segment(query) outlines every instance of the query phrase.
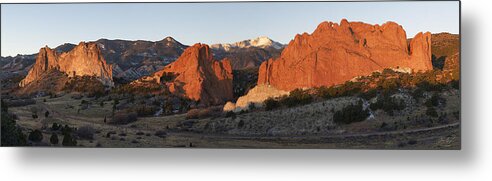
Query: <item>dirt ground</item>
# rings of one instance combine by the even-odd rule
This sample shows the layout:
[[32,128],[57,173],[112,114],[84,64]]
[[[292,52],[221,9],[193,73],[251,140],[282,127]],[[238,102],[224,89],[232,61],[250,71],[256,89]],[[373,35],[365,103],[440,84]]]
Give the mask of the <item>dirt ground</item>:
[[[36,104],[23,107],[12,107],[8,110],[18,116],[18,123],[26,133],[36,128],[43,132],[43,142],[36,146],[62,146],[49,144],[49,139],[51,135],[49,128],[54,123],[75,127],[90,126],[95,130],[94,139],[90,140],[77,139],[78,146],[83,147],[184,147],[207,148],[326,148],[349,149],[460,149],[461,145],[460,124],[459,119],[452,119],[446,123],[421,126],[413,126],[413,119],[408,121],[408,117],[420,115],[426,110],[419,106],[410,106],[399,116],[390,118],[383,112],[375,112],[373,119],[348,125],[337,126],[328,118],[333,115],[328,110],[339,106],[341,101],[343,105],[354,100],[347,98],[342,98],[284,110],[277,110],[285,113],[273,118],[267,115],[275,112],[258,111],[239,115],[235,118],[210,118],[195,120],[191,130],[178,129],[179,125],[187,121],[184,114],[158,117],[141,117],[135,122],[125,125],[113,125],[104,123],[104,117],[110,119],[112,108],[111,101],[106,101],[102,107],[99,101],[83,98],[92,103],[87,109],[82,109],[81,100],[71,98],[69,94],[58,98],[41,97],[36,99]],[[203,126],[209,123],[227,122],[235,125],[238,120],[243,120],[245,125],[261,122],[267,125],[271,124],[278,125],[281,121],[290,119],[299,122],[300,118],[306,118],[307,122],[287,126],[306,128],[305,132],[309,133],[318,127],[308,125],[320,125],[323,129],[314,134],[301,134],[297,131],[293,132],[288,129],[280,130],[281,134],[246,134],[247,128],[239,129],[231,129],[226,132],[209,132],[201,130]],[[440,95],[447,100],[446,106],[439,109],[441,113],[459,110],[459,92],[445,92]],[[382,131],[379,128],[382,122],[401,125],[399,129]],[[33,119],[32,115],[33,108],[38,111],[39,119]],[[48,110],[51,114],[46,118],[43,113]],[[166,132],[165,136],[155,134],[157,132]],[[59,135],[60,144],[64,136]],[[107,137],[110,132],[116,133]]]

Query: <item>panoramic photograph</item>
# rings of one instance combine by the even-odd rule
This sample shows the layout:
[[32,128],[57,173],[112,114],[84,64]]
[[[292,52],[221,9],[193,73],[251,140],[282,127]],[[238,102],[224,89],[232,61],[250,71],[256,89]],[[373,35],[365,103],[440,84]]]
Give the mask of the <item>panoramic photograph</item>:
[[1,94],[1,147],[96,148],[242,148],[297,149],[461,150],[460,31],[460,1],[399,1],[395,2],[221,2],[187,3],[103,3],[1,4],[1,55],[0,64]]

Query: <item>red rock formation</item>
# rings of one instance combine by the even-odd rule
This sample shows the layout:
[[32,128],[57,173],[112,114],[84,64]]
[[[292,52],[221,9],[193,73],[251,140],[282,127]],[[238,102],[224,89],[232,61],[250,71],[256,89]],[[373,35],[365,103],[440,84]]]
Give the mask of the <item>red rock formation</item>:
[[455,54],[449,57],[447,57],[444,63],[443,71],[444,70],[454,70],[459,72],[460,66],[460,55],[459,53],[455,53]]
[[75,76],[82,76],[86,75],[91,76],[96,76],[104,85],[113,86],[112,77],[112,66],[107,64],[101,53],[99,47],[94,43],[86,43],[82,42],[72,50],[68,52],[60,54],[56,53],[54,50],[47,47],[41,48],[34,64],[27,76],[19,83],[19,87],[23,87],[34,81],[40,79],[42,75],[50,70],[55,69],[66,74],[70,77]]
[[261,64],[259,71],[258,84],[269,84],[281,90],[290,91],[297,88],[305,88],[321,86],[329,86],[339,84],[358,76],[367,75],[375,71],[381,70],[385,68],[410,68],[414,71],[423,71],[432,70],[431,55],[431,37],[430,33],[418,33],[411,41],[409,45],[407,43],[406,33],[401,26],[393,22],[388,22],[380,26],[367,24],[359,22],[349,22],[344,19],[340,24],[329,22],[322,22],[312,34],[305,33],[301,35],[298,34],[288,45],[284,50],[278,59],[271,59]]
[[[215,60],[208,45],[198,43],[186,49],[180,57],[174,62],[168,65],[162,70],[157,72],[153,75],[151,77],[159,83],[163,83],[167,85],[171,93],[177,94],[202,103],[207,105],[224,103],[225,101],[233,99],[232,80],[232,70],[230,61],[227,59],[220,61]],[[167,75],[174,76],[173,80],[167,81],[163,78]]]

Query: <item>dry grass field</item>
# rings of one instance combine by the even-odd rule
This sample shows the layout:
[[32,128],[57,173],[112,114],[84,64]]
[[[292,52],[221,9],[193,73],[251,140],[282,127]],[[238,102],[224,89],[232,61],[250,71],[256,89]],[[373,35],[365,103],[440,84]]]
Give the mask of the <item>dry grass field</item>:
[[[356,102],[360,99],[356,97],[341,97],[313,103],[301,106],[270,111],[256,110],[228,117],[223,116],[194,119],[187,119],[185,114],[154,117],[139,117],[137,121],[124,125],[114,125],[104,122],[105,117],[109,120],[112,114],[112,101],[105,101],[101,107],[101,101],[90,98],[75,99],[69,94],[55,98],[44,97],[36,98],[36,104],[22,107],[12,107],[8,110],[18,116],[18,125],[27,133],[31,130],[37,129],[43,131],[43,141],[35,146],[61,146],[61,144],[51,145],[49,139],[51,135],[50,127],[54,123],[78,128],[89,126],[93,131],[93,139],[77,139],[77,147],[186,147],[211,148],[327,148],[368,149],[460,149],[460,133],[459,114],[457,118],[453,113],[460,110],[459,99],[459,91],[448,90],[439,94],[446,100],[446,104],[437,108],[438,114],[447,114],[445,122],[421,122],[426,109],[423,105],[409,102],[407,107],[396,115],[390,116],[385,112],[380,110],[374,111],[367,120],[350,124],[337,125],[333,121],[333,113],[345,106]],[[34,110],[40,116],[36,119],[31,118]],[[44,117],[46,110],[50,113],[48,117]],[[83,105],[82,100],[89,105]],[[59,140],[63,139],[60,133]]]

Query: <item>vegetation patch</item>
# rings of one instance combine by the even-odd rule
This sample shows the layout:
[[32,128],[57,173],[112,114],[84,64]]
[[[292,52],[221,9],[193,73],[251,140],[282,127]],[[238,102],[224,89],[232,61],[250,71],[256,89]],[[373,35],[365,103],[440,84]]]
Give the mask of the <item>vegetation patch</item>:
[[368,110],[364,110],[363,107],[362,101],[360,101],[356,104],[354,104],[344,107],[342,110],[336,111],[333,117],[334,122],[338,124],[349,124],[351,123],[363,121],[370,115]]
[[381,109],[383,110],[390,115],[394,115],[394,112],[403,110],[406,106],[404,101],[400,99],[391,96],[385,95],[381,95],[383,96],[378,97],[377,102],[370,105],[370,107],[372,110],[376,110]]
[[129,111],[122,110],[124,111],[119,111],[114,113],[113,117],[109,123],[112,124],[119,125],[128,124],[137,121],[138,116],[137,113]]
[[64,91],[73,92],[78,92],[85,93],[90,97],[100,97],[105,95],[106,93],[106,88],[96,77],[92,76],[77,76],[73,77],[70,77],[68,82],[65,85],[63,89]]

